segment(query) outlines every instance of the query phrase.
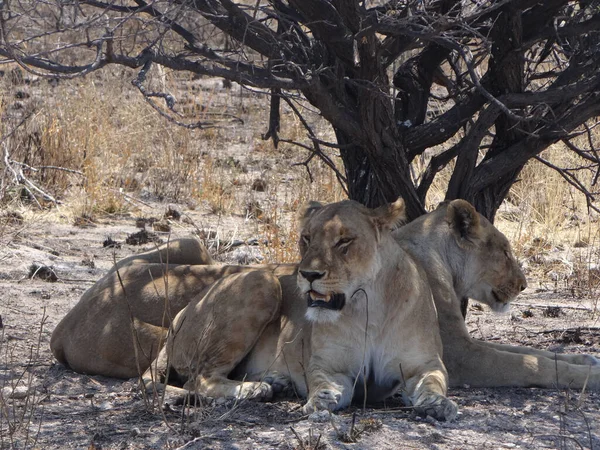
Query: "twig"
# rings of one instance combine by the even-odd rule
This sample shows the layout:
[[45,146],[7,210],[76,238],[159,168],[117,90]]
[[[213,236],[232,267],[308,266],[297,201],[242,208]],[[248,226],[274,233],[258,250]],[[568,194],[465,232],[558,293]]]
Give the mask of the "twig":
[[574,328],[558,329],[550,329],[538,331],[529,331],[530,333],[535,334],[541,334],[562,333],[582,331],[591,331],[600,332],[600,327],[572,327]]
[[[176,102],[175,98],[170,94],[165,93],[148,91],[143,84],[150,69],[153,61],[149,57],[144,64],[137,77],[131,82],[140,92],[147,103],[164,118],[170,122],[182,127],[189,129],[204,129],[217,127],[217,123],[212,121],[199,121],[189,124],[179,121],[172,116],[164,112],[151,98],[154,97],[163,98],[168,109],[179,116],[182,116],[174,110]],[[223,119],[228,118],[243,124],[243,120],[236,116],[224,113],[218,113]]]
[[52,202],[57,206],[62,203],[49,194],[38,187],[25,176],[21,168],[17,171],[13,166],[14,161],[11,160],[5,140],[2,144],[4,148],[4,161],[6,168],[12,172],[15,183],[24,187],[30,194],[36,202],[39,208],[43,209],[41,205],[35,196],[31,191],[31,189],[40,194],[41,194],[44,199]]
[[72,169],[56,166],[42,166],[34,167],[22,162],[11,160],[12,163],[19,165],[25,168],[34,172],[38,172],[41,170],[51,169],[56,170],[63,171],[80,175],[84,177],[86,176],[80,171]]
[[313,147],[312,149],[303,144],[297,143],[295,141],[279,140],[282,142],[287,142],[305,148],[311,152],[311,154],[305,162],[300,164],[305,166],[309,174],[309,176],[312,182],[312,176],[308,167],[308,164],[313,157],[317,156],[332,170],[333,170],[339,183],[342,187],[346,195],[350,195],[347,189],[347,179],[339,171],[329,157],[323,153],[320,147],[320,141],[308,123],[294,104],[288,97],[284,96],[283,99],[288,105],[301,122],[304,127],[307,131],[313,143]]
[[517,302],[511,302],[511,305],[523,307],[528,307],[533,308],[544,309],[558,307],[562,309],[567,309],[587,311],[594,311],[594,308],[591,308],[583,306],[574,306],[558,304],[532,304]]

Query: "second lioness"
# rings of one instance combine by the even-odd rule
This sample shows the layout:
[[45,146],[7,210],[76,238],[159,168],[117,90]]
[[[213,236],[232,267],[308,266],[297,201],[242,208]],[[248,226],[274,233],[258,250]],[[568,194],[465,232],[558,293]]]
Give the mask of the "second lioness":
[[457,413],[456,405],[446,398],[447,374],[441,359],[441,344],[433,300],[424,275],[409,255],[402,250],[391,234],[391,230],[404,216],[403,201],[371,210],[351,200],[324,206],[314,202],[301,213],[301,260],[297,276],[299,290],[290,285],[290,277],[278,276],[265,269],[231,275],[218,281],[203,295],[196,296],[175,318],[165,346],[143,379],[149,383],[164,376],[168,365],[187,381],[183,389],[213,397],[270,398],[273,390],[292,384],[298,394],[309,397],[304,411],[335,410],[348,406],[353,398],[367,397],[370,401],[382,400],[401,389],[418,412],[443,420],[451,420]]

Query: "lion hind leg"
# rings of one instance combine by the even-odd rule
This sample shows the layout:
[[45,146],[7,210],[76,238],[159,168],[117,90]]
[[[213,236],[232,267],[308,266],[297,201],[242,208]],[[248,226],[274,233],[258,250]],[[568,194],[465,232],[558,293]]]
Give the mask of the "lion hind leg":
[[121,260],[109,270],[109,274],[117,270],[136,264],[154,264],[159,263],[163,264],[196,265],[209,265],[214,263],[214,262],[208,251],[201,242],[194,238],[180,238],[161,245],[156,248],[146,252],[139,254],[132,255]]
[[272,389],[268,383],[242,380],[233,380],[229,378],[239,364],[251,351],[269,323],[279,316],[281,304],[281,287],[278,280],[272,273],[262,270],[257,270],[231,275],[218,280],[199,301],[190,303],[175,319],[172,332],[166,347],[170,363],[177,372],[187,378],[185,389],[203,396],[218,398],[223,397],[234,398],[271,399]]

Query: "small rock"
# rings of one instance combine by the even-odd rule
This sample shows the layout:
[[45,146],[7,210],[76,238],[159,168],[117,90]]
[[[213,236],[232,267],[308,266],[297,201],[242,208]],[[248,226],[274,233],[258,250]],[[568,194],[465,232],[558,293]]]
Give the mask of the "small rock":
[[558,306],[549,306],[543,311],[543,315],[546,317],[556,318],[560,316],[562,313],[562,309]]
[[323,410],[321,411],[316,411],[312,413],[308,416],[308,420],[315,423],[324,423],[330,421],[331,417],[333,416],[329,411]]
[[166,220],[162,220],[153,223],[153,229],[154,231],[163,232],[169,232],[171,231],[171,227],[168,221]]
[[52,282],[56,282],[58,279],[53,267],[34,263],[29,268],[29,275],[28,273],[29,279],[38,278],[44,281]]
[[2,398],[19,399],[25,399],[30,394],[29,389],[25,386],[18,386],[13,389],[9,386],[2,389]]
[[118,249],[121,248],[121,244],[115,241],[109,236],[103,242],[103,247],[106,248],[114,248]]
[[110,410],[114,408],[114,406],[112,403],[105,401],[107,402],[104,402],[99,405],[98,404],[98,409],[103,410],[103,411]]
[[180,211],[179,211],[174,207],[170,205],[169,205],[166,212],[164,214],[164,219],[180,220],[180,219],[182,215]]
[[534,314],[532,310],[531,309],[527,309],[522,312],[522,317],[525,318],[529,318],[534,317]]
[[266,180],[259,178],[258,178],[253,181],[251,189],[258,192],[263,192],[267,189],[267,184]]
[[145,229],[147,220],[144,218],[137,218],[135,222],[136,229],[137,228]]
[[154,242],[158,244],[162,244],[162,241],[155,233],[146,231],[145,229],[140,230],[142,231],[128,235],[125,242],[129,245],[142,245],[146,244],[150,242]]

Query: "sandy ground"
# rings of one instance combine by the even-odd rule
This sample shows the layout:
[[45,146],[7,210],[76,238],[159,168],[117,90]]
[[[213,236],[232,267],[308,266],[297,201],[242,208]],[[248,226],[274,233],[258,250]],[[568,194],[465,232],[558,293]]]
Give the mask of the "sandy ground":
[[[152,406],[152,400],[142,396],[136,380],[117,380],[74,373],[54,361],[49,346],[50,335],[60,320],[78,300],[84,291],[106,272],[114,259],[150,249],[153,245],[133,246],[123,244],[120,249],[103,248],[103,242],[108,235],[121,244],[129,234],[136,232],[135,217],[125,216],[105,220],[87,229],[40,219],[25,225],[17,223],[5,227],[0,250],[0,388],[2,392],[0,435],[0,448],[52,448],[125,449],[134,448],[237,449],[272,448],[293,449],[340,448],[359,449],[566,448],[600,448],[600,394],[575,391],[532,389],[474,389],[467,386],[450,390],[449,396],[461,406],[458,418],[451,423],[441,423],[417,417],[395,400],[363,410],[358,406],[332,416],[309,419],[301,416],[300,399],[282,399],[269,403],[223,403],[190,408],[168,402],[161,410]],[[468,325],[474,336],[505,343],[525,344],[557,351],[600,354],[599,314],[594,312],[596,299],[575,299],[557,290],[530,281],[530,286],[519,299],[510,314],[497,316],[473,305],[469,308]],[[29,278],[30,266],[34,264],[53,266],[58,281],[52,282]],[[257,252],[254,247],[242,246],[226,256],[231,260],[242,259]],[[192,225],[178,224],[173,237],[188,235],[196,228]],[[196,211],[185,211],[193,219],[210,226],[210,219]],[[158,205],[155,214],[160,215],[167,205]],[[253,237],[242,233],[237,237],[243,240]],[[560,331],[580,328],[580,332]]]

